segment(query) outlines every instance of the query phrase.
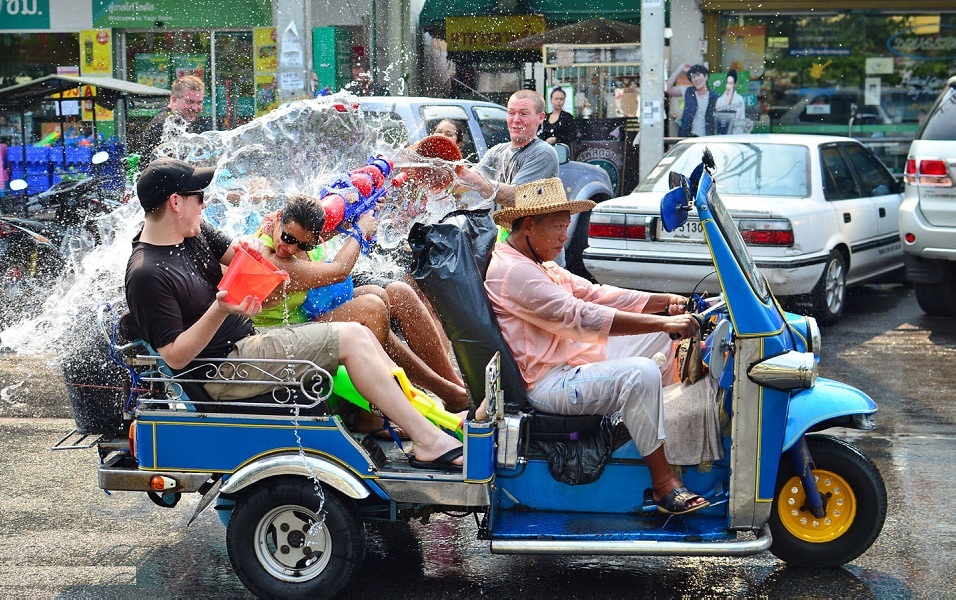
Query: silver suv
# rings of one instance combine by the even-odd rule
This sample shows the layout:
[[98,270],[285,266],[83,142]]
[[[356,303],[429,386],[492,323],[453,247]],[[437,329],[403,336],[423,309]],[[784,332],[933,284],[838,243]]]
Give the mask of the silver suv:
[[[509,140],[506,118],[507,111],[504,106],[488,102],[457,99],[388,96],[384,97],[362,97],[357,99],[364,112],[392,114],[393,118],[384,120],[379,126],[384,137],[412,142],[427,136],[442,119],[448,119],[465,126],[461,152],[466,159],[476,163],[491,146]],[[566,146],[558,145],[559,163],[559,175],[570,199],[589,199],[599,203],[614,196],[610,177],[601,167],[582,162],[568,160],[570,151]],[[569,227],[564,259],[566,267],[576,274],[590,278],[583,264],[582,253],[587,244],[589,213],[574,216]]]
[[899,224],[905,259],[906,278],[913,282],[918,304],[927,314],[949,316],[956,315],[956,183],[956,76],[950,78],[910,147],[905,168],[905,196],[900,208]]

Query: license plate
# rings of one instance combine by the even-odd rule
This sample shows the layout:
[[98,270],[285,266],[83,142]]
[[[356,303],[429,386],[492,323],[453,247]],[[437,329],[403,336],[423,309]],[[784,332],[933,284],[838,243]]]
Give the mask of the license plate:
[[690,219],[680,227],[671,232],[667,232],[663,227],[662,220],[658,219],[657,236],[657,240],[668,241],[691,242],[704,242],[703,225],[697,220]]

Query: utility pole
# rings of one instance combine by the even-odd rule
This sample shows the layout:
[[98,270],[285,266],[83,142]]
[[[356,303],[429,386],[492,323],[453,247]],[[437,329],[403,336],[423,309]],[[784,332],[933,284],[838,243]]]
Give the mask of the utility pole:
[[642,0],[641,5],[641,73],[640,85],[641,95],[639,145],[639,177],[643,180],[663,155],[663,140],[666,121],[664,113],[664,98],[666,77],[664,57],[665,38],[664,31],[664,0]]
[[306,18],[309,8],[305,5],[312,0],[274,0],[273,5],[273,17],[278,45],[278,96],[280,103],[292,100],[311,97],[309,86],[311,79],[309,72],[312,68],[311,45],[311,25]]

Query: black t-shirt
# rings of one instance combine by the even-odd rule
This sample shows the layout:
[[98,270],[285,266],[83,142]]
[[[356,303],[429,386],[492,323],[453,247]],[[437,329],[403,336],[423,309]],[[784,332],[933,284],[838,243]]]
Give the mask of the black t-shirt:
[[[139,241],[139,234],[133,241],[133,250],[127,265],[125,281],[127,302],[130,312],[149,343],[156,349],[170,344],[184,331],[197,322],[215,300],[218,284],[223,274],[219,260],[229,247],[232,240],[226,235],[203,221],[200,234],[174,246],[157,246]],[[208,345],[200,353],[197,358],[219,358],[227,356],[236,342],[254,333],[252,321],[239,315],[229,314]]]

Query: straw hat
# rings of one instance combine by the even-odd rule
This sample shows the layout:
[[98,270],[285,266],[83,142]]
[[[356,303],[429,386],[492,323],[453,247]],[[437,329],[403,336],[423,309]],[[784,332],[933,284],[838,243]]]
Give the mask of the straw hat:
[[495,212],[493,216],[495,222],[510,231],[512,224],[516,219],[527,216],[563,211],[570,211],[571,215],[589,211],[597,204],[590,200],[568,200],[563,184],[559,178],[555,177],[522,184],[515,187],[515,206],[502,209]]

